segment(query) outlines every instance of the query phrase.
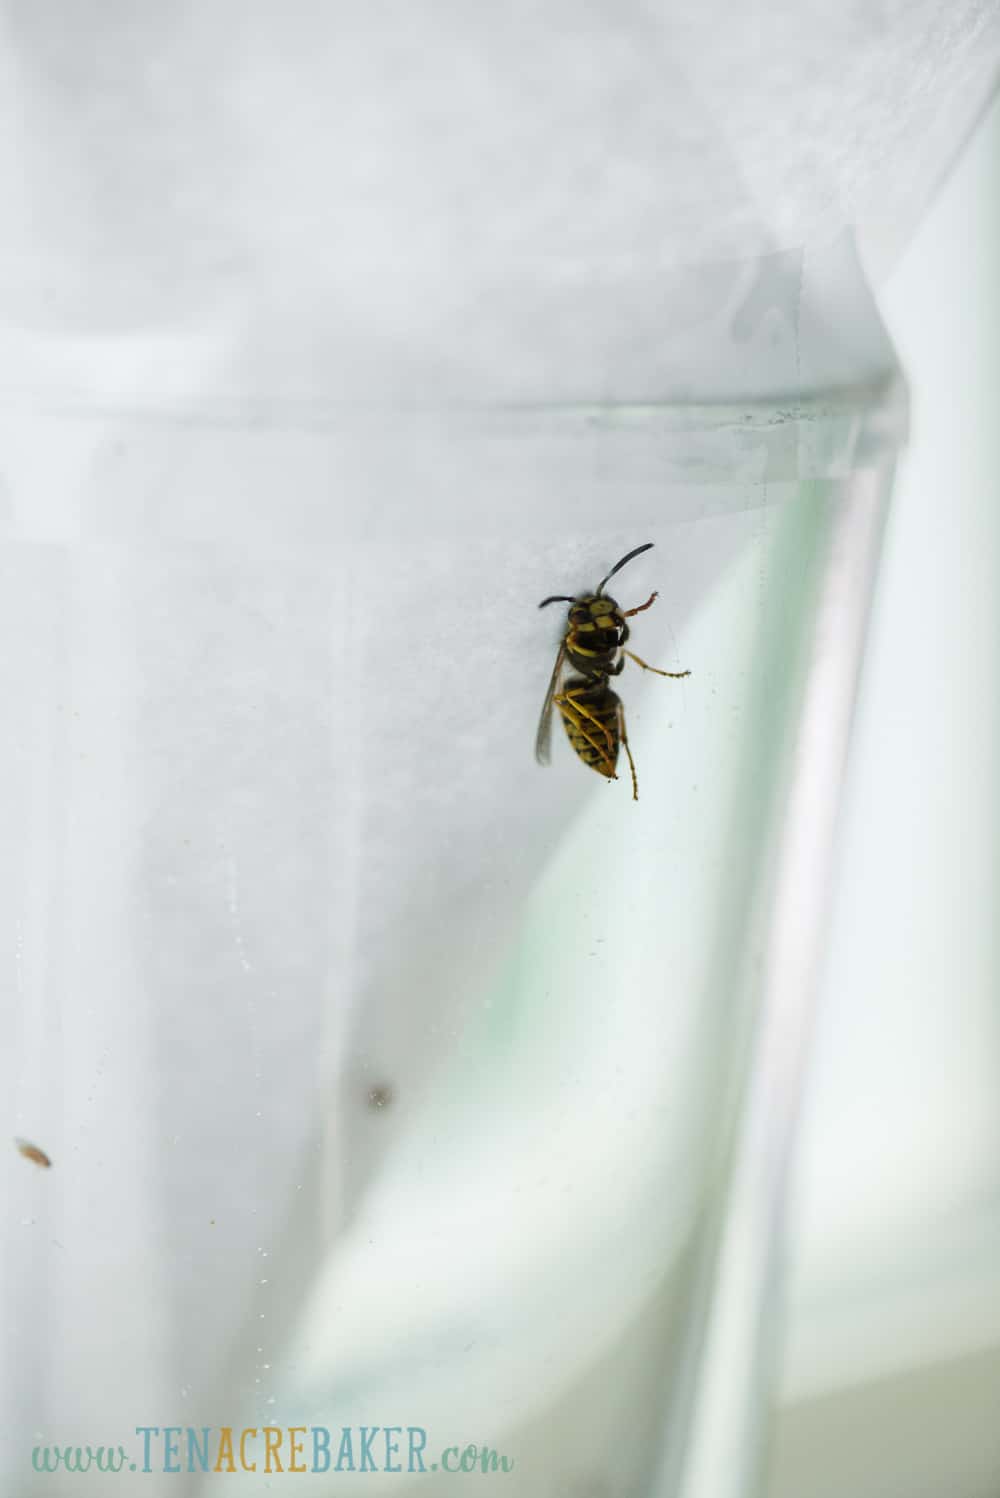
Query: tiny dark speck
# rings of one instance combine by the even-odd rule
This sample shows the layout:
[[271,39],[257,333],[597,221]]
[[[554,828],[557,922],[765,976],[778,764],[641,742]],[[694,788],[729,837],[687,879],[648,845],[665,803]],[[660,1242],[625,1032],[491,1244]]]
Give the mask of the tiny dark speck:
[[394,1099],[393,1088],[387,1084],[370,1087],[367,1094],[367,1103],[370,1110],[381,1111],[390,1105]]

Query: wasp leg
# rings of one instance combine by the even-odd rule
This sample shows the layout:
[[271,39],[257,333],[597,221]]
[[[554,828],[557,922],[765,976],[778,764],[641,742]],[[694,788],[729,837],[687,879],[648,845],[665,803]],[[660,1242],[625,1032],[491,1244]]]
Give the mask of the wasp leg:
[[623,617],[629,618],[650,608],[658,596],[658,592],[654,591],[645,603],[624,613]]
[[636,769],[627,738],[624,708],[619,701],[618,710],[619,730],[621,743],[625,749],[630,768],[633,788],[633,800],[638,801],[638,790]]
[[662,676],[677,679],[681,679],[690,676],[691,672],[688,670],[681,672],[669,672],[651,666],[632,652],[624,649],[623,654],[627,656],[642,668],[653,672]]
[[[610,760],[614,749],[614,739],[610,730],[578,701],[572,692],[558,694],[553,700],[554,704],[562,710],[567,708],[575,717],[576,725],[586,740],[599,753],[604,753]],[[595,741],[587,731],[586,723],[591,724],[604,735],[605,743],[603,749],[600,743]]]

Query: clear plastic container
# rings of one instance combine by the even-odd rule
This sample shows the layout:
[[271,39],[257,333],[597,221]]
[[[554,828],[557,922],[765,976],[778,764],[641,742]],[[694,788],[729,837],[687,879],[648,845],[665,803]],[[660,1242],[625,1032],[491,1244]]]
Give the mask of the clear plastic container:
[[[26,1481],[30,1444],[119,1445],[143,1468],[142,1427],[329,1427],[335,1465],[342,1426],[420,1427],[428,1466],[472,1442],[506,1454],[522,1498],[752,1493],[765,1423],[780,1213],[836,798],[875,559],[905,409],[897,372],[847,239],[820,255],[764,257],[664,283],[671,306],[697,285],[701,316],[646,359],[615,343],[614,296],[598,303],[585,364],[572,355],[579,330],[557,318],[538,335],[546,357],[506,383],[491,381],[472,328],[459,365],[447,364],[445,322],[429,320],[404,389],[342,398],[327,377],[299,385],[261,357],[227,366],[192,337],[164,350],[152,338],[70,351],[34,341],[24,381],[3,403],[7,461],[0,674],[9,730],[4,740],[3,969],[9,1008],[5,1079],[19,1132],[53,1157],[47,1172],[11,1153],[4,1285],[9,1427],[31,1435],[9,1453],[11,1482]],[[626,550],[648,543],[608,589],[627,609],[660,595],[633,623],[636,652],[686,680],[665,682],[629,664],[619,682],[640,788],[594,776],[556,732],[551,768],[533,762],[533,736],[563,624],[539,599],[590,588]],[[256,1491],[277,1477],[258,1473],[203,1475],[167,1472],[157,1434],[142,1492]],[[312,1490],[402,1491],[405,1473],[313,1474]],[[474,1491],[480,1476],[421,1475],[422,1493]],[[56,1498],[82,1481],[61,1472],[38,1480]],[[273,372],[256,393],[240,368]],[[593,376],[605,353],[612,397]]]

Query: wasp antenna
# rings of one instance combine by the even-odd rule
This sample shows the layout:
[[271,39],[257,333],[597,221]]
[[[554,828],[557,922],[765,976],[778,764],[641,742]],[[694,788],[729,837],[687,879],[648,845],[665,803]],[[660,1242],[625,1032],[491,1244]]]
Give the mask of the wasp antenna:
[[635,548],[620,559],[601,582],[596,591],[596,596],[601,596],[606,583],[629,562],[636,557],[653,547],[655,543],[649,542]]
[[542,608],[553,602],[576,602],[573,597],[558,595],[553,595],[543,600],[537,607]]

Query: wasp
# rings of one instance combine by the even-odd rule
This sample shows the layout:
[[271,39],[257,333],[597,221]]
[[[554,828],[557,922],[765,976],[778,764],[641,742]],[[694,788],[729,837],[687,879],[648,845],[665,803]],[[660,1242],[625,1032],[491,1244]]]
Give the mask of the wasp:
[[[622,674],[627,656],[643,669],[677,680],[688,676],[691,671],[669,672],[655,668],[624,647],[631,634],[627,620],[649,609],[659,595],[654,591],[644,604],[623,612],[616,601],[604,593],[605,586],[629,561],[652,548],[654,543],[645,543],[626,554],[612,567],[593,593],[573,597],[554,594],[540,602],[540,609],[559,601],[570,605],[565,632],[561,642],[540,717],[535,746],[536,760],[545,766],[550,760],[552,708],[558,708],[571,746],[584,763],[608,779],[617,779],[616,768],[620,747],[624,747],[630,766],[634,800],[638,799],[636,768],[627,738],[623,704],[609,684],[611,677]],[[566,663],[576,674],[563,678]]]

